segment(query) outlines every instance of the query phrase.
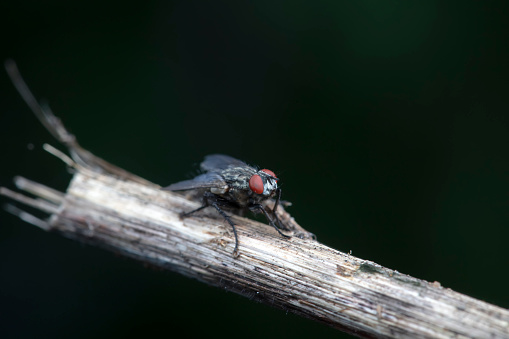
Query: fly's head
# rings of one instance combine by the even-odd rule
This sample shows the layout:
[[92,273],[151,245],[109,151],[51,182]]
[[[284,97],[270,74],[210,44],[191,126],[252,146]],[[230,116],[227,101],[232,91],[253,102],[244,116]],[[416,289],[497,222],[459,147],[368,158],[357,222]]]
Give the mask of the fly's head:
[[267,169],[261,169],[249,179],[249,187],[252,192],[267,198],[272,197],[275,193],[277,189],[277,181],[278,179],[275,174],[271,171]]

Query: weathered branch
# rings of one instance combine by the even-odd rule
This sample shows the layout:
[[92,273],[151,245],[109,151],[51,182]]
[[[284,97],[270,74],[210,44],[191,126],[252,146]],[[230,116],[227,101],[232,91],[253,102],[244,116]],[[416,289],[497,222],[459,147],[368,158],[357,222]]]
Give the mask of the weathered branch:
[[[18,83],[17,87],[35,112],[40,109],[39,117],[58,139],[68,147],[73,160],[66,160],[76,170],[66,193],[62,193],[18,176],[14,182],[18,188],[36,196],[35,200],[2,187],[0,193],[12,199],[37,208],[51,215],[45,222],[14,207],[9,207],[8,211],[39,227],[77,240],[106,248],[120,254],[182,274],[324,323],[347,332],[364,337],[420,337],[439,338],[462,337],[509,337],[509,311],[472,298],[442,287],[437,283],[429,283],[332,249],[312,239],[286,213],[282,216],[294,224],[294,232],[302,235],[288,240],[281,238],[272,227],[247,219],[233,216],[239,233],[240,257],[232,257],[234,240],[223,220],[212,211],[207,211],[182,220],[178,213],[197,207],[198,203],[177,194],[160,190],[158,186],[110,164],[81,148],[56,117],[48,110],[43,109],[33,100],[29,91]],[[9,64],[11,77],[15,83],[22,81],[13,64]]]

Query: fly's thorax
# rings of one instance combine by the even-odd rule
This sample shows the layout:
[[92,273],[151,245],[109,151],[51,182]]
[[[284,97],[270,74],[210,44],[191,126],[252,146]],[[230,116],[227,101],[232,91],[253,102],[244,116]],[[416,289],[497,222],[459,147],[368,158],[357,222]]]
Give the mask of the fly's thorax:
[[245,167],[230,167],[222,171],[221,175],[227,183],[230,189],[240,190],[249,190],[249,181],[252,176],[256,174],[256,170],[253,168],[247,166]]

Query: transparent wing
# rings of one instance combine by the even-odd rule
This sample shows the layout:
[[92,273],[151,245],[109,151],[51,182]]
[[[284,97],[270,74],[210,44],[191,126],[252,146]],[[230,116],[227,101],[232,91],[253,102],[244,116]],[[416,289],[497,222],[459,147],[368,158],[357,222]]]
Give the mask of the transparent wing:
[[206,173],[198,176],[190,180],[187,180],[175,183],[162,189],[164,190],[175,191],[196,189],[205,188],[227,188],[228,186],[221,176],[216,173]]
[[231,166],[240,167],[247,166],[247,164],[242,161],[226,155],[218,154],[214,154],[210,155],[207,155],[203,161],[200,166],[203,171],[212,171],[225,169]]

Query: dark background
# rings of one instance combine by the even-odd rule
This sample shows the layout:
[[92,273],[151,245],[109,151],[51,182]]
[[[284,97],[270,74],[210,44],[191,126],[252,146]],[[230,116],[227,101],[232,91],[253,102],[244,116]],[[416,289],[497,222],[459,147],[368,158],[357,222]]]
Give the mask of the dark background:
[[[444,286],[503,307],[509,307],[507,242],[509,234],[509,47],[506,35],[508,3],[492,2],[290,1],[225,2],[215,1],[147,1],[133,5],[122,2],[94,2],[66,4],[35,2],[1,4],[1,59],[14,58],[37,98],[45,99],[85,148],[113,163],[163,186],[189,177],[205,154],[221,152],[273,170],[282,180],[284,198],[294,203],[290,211],[298,222],[332,247],[428,281],[438,281]],[[255,337],[339,336],[338,331],[168,272],[148,270],[139,263],[44,232],[0,210],[0,332],[3,337],[38,337],[65,338],[167,336],[180,332],[190,336]],[[17,95],[5,72],[0,72],[0,117],[2,160],[0,184],[13,189],[12,176],[21,175],[64,191],[70,176],[61,162],[40,149],[44,141],[57,145]]]

